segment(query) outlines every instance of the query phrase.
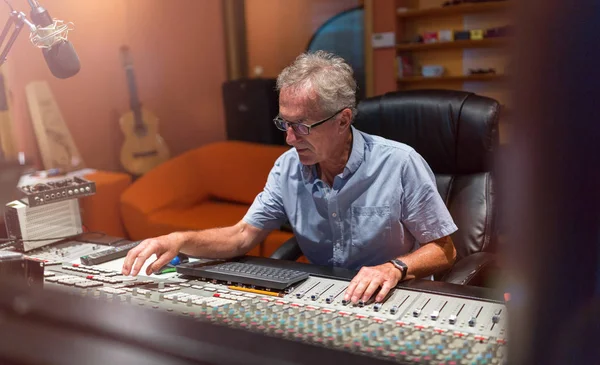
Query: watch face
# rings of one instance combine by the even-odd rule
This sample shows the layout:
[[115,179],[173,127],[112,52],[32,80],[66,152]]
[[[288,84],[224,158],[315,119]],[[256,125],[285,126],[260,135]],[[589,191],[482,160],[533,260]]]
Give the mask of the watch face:
[[404,275],[407,271],[408,268],[406,264],[400,260],[396,259],[391,260],[391,261],[403,274]]

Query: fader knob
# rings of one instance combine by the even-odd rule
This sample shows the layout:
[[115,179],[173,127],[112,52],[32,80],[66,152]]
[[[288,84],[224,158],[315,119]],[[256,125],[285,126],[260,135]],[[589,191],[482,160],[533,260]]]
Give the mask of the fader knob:
[[476,324],[476,319],[475,317],[471,317],[468,322],[468,324],[470,327],[474,327]]

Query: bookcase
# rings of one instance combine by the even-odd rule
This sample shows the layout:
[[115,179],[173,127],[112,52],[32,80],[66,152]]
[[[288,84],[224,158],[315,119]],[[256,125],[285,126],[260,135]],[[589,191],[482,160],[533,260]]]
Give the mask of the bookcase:
[[[396,46],[392,47],[367,49],[368,65],[373,71],[368,80],[370,95],[378,95],[390,91],[416,89],[445,89],[464,90],[491,97],[499,101],[506,110],[510,109],[510,94],[507,81],[510,63],[508,52],[511,36],[484,37],[480,39],[462,39],[445,41],[433,40],[429,43],[415,41],[419,35],[432,34],[442,31],[451,31],[453,36],[458,32],[494,29],[510,25],[511,0],[505,1],[471,2],[447,6],[441,6],[446,0],[372,0],[365,2],[366,14],[366,26],[372,34],[389,32],[395,33]],[[441,76],[424,77],[419,70],[422,65],[440,65],[445,70]],[[411,60],[413,73],[401,75],[399,68],[401,58]],[[509,127],[504,117],[501,121],[501,142],[505,144]],[[471,74],[471,70],[483,70],[494,69],[495,73]],[[366,47],[372,47],[368,41]]]

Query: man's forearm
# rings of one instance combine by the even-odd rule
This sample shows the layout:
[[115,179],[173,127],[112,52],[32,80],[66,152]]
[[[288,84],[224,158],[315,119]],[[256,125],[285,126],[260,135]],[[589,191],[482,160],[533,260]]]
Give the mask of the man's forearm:
[[229,258],[245,254],[250,248],[246,247],[243,237],[243,228],[238,225],[228,227],[208,229],[200,231],[188,231],[171,233],[174,235],[178,235],[178,239],[184,242],[180,252],[193,256],[209,258]]
[[405,256],[399,258],[407,265],[408,269],[407,274],[405,279],[422,278],[451,267],[455,260],[456,252],[450,236],[447,236],[437,240],[426,244],[415,251]]

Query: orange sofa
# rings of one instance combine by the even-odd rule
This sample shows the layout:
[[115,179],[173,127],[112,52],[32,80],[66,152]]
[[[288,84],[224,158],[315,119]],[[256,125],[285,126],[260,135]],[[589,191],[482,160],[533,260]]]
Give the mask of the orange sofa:
[[[120,196],[120,213],[123,224],[130,239],[135,240],[166,234],[174,231],[197,230],[233,225],[242,219],[258,193],[264,188],[268,175],[276,159],[290,147],[232,141],[225,141],[206,145],[178,156],[158,166],[131,184]],[[267,257],[292,236],[291,232],[276,230],[270,234],[264,242],[248,254]]]
[[124,173],[103,171],[96,171],[82,176],[91,181],[95,182],[96,188],[96,194],[91,196],[80,199],[80,205],[83,225],[90,231],[99,231],[115,237],[126,237],[127,235],[122,221],[121,214],[120,200],[122,194],[130,185],[132,180],[130,175]]

